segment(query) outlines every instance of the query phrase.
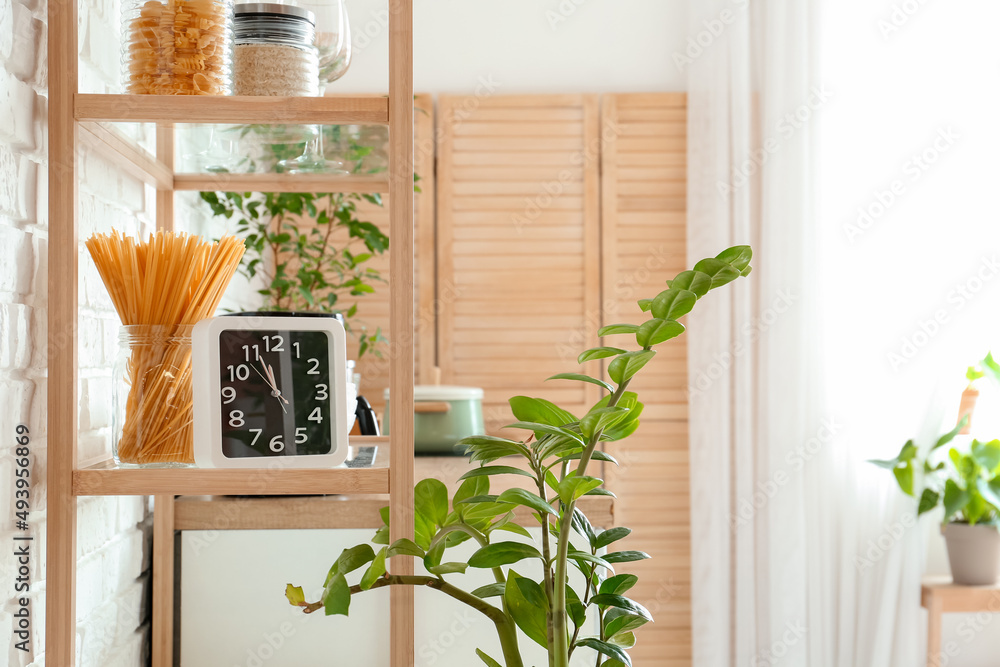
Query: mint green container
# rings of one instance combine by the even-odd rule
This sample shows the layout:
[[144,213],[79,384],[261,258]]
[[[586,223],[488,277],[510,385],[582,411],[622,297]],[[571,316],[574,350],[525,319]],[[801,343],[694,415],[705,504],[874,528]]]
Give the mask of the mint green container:
[[[437,385],[414,386],[414,437],[415,453],[422,454],[452,455],[464,453],[455,449],[455,444],[464,437],[485,434],[485,428],[482,409],[483,390],[479,388]],[[384,395],[386,407],[383,419],[383,434],[390,434],[390,391],[386,389]]]

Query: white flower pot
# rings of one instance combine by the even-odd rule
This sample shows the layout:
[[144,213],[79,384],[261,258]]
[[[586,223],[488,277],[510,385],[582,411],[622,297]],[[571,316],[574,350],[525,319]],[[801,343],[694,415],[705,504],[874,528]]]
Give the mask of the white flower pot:
[[993,585],[1000,579],[1000,530],[991,526],[951,523],[942,527],[946,542],[950,566],[954,583],[961,585]]

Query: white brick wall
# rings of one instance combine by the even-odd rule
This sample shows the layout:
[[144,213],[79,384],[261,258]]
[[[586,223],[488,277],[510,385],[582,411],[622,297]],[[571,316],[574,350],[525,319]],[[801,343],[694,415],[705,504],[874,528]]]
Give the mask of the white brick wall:
[[[46,151],[47,76],[45,3],[40,0],[0,0],[0,665],[39,666],[44,664],[45,565],[46,371],[47,172]],[[78,514],[77,664],[87,667],[138,667],[148,661],[148,621],[150,516],[147,498],[80,498]],[[80,462],[107,457],[110,449],[111,369],[116,352],[118,320],[93,265],[81,245],[80,262]],[[150,229],[153,201],[148,188],[98,156],[83,152],[80,161],[80,237],[115,227],[133,233]],[[16,569],[10,546],[16,531],[13,524],[14,427],[25,423],[32,432],[32,511],[30,532],[34,537],[31,571],[32,650],[26,653],[16,649],[12,637]],[[80,0],[80,89],[89,92],[116,92],[118,88],[118,2],[114,0]],[[150,140],[150,129],[133,127],[129,133]]]

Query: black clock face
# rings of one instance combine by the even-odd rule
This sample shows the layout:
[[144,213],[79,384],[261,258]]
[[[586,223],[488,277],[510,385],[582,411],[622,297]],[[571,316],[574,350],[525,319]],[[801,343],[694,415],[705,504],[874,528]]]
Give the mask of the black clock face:
[[332,401],[343,399],[337,395],[331,369],[328,333],[320,331],[253,330],[223,330],[219,336],[221,392],[219,407],[222,419],[222,452],[228,458],[302,456],[327,454],[331,452]]

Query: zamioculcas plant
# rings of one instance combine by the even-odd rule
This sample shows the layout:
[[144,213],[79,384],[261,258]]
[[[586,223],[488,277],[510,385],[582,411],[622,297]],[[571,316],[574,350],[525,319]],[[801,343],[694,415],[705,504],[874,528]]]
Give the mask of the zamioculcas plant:
[[[638,305],[652,317],[641,325],[619,324],[601,328],[600,336],[633,335],[639,350],[600,346],[581,353],[579,363],[606,358],[609,382],[579,373],[563,373],[548,379],[592,383],[607,394],[580,418],[546,400],[517,395],[508,402],[517,421],[507,427],[527,433],[522,441],[486,436],[467,437],[460,443],[480,466],[467,473],[450,502],[445,484],[431,478],[416,484],[414,540],[402,539],[389,545],[388,507],[382,511],[383,524],[372,540],[378,551],[367,543],[343,551],[329,571],[320,601],[307,602],[301,587],[287,586],[288,601],[310,613],[324,608],[326,615],[348,614],[352,596],[376,588],[399,585],[431,587],[473,608],[494,623],[503,654],[497,659],[477,649],[478,656],[488,667],[524,667],[517,630],[547,649],[549,667],[567,667],[574,651],[595,650],[597,667],[632,666],[627,650],[635,644],[635,630],[653,619],[647,609],[624,594],[638,582],[636,575],[614,572],[617,565],[650,558],[640,551],[614,550],[613,545],[631,533],[625,526],[598,531],[576,505],[584,495],[611,495],[590,469],[592,461],[617,462],[603,447],[630,436],[637,428],[643,405],[635,392],[627,390],[634,376],[656,356],[656,347],[685,332],[679,321],[709,292],[750,273],[751,247],[737,245],[668,281],[668,289]],[[532,510],[541,527],[540,545],[502,539],[508,531],[531,539],[531,534],[513,521],[517,505]],[[421,558],[427,575],[396,576],[387,571],[387,559],[401,555]],[[468,592],[455,583],[469,567],[490,570],[496,582]],[[498,475],[524,476],[530,489],[514,488],[494,496],[489,493],[490,477]],[[466,562],[448,561],[447,550],[472,539],[479,548]],[[511,567],[524,560],[539,562],[542,574],[539,581],[520,574]],[[597,636],[583,636],[588,617],[600,628]],[[570,586],[571,567],[583,574],[577,589]],[[507,458],[521,458],[523,466],[499,465]],[[364,572],[353,585],[347,578],[364,567]]]

